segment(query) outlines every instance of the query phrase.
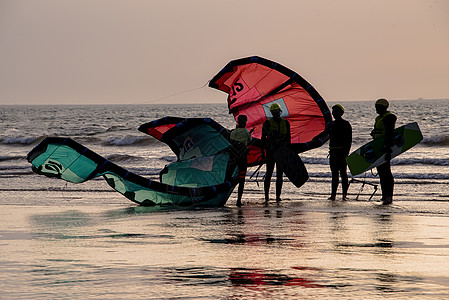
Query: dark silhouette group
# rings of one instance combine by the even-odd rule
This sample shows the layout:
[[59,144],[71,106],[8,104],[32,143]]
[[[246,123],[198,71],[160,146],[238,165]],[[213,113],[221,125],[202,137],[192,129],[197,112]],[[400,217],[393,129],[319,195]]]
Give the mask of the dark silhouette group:
[[[346,158],[350,152],[352,141],[352,128],[350,123],[342,117],[346,111],[342,105],[337,104],[332,107],[333,120],[329,127],[329,164],[332,176],[331,193],[329,200],[336,200],[340,177],[342,185],[342,199],[347,201],[349,183],[348,179]],[[283,168],[274,160],[273,153],[280,147],[289,147],[291,142],[290,124],[287,120],[281,117],[282,110],[279,104],[273,103],[270,107],[271,117],[263,123],[261,140],[266,153],[266,172],[264,182],[264,191],[265,201],[268,202],[271,179],[276,164],[276,201],[280,202],[283,183]],[[374,128],[371,133],[373,139],[384,137],[385,162],[377,167],[382,193],[381,201],[385,205],[391,204],[393,200],[394,179],[391,170],[391,149],[393,145],[393,134],[397,117],[388,110],[389,102],[382,98],[374,102],[377,115],[374,124]],[[230,140],[237,152],[239,179],[237,206],[241,206],[247,166],[247,147],[251,141],[251,133],[246,129],[247,117],[239,114],[236,128],[230,132]]]

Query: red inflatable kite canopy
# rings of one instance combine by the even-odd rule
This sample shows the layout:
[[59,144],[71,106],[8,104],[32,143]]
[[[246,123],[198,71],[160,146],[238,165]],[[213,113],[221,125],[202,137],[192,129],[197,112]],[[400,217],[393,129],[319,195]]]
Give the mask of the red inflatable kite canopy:
[[[230,62],[210,81],[209,86],[227,93],[229,109],[236,119],[241,113],[248,117],[247,128],[256,128],[252,134],[254,138],[260,139],[264,121],[272,117],[269,108],[274,103],[278,103],[282,111],[282,117],[288,120],[291,126],[292,144],[298,153],[321,146],[328,140],[327,130],[332,118],[326,103],[312,85],[295,72],[279,64],[256,56],[235,60]],[[248,163],[254,163],[250,158]]]

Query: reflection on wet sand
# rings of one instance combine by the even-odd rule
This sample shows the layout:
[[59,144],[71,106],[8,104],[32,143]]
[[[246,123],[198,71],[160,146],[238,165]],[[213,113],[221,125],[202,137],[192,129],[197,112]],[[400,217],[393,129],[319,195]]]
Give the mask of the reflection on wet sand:
[[0,261],[3,271],[0,275],[0,298],[25,298],[21,282],[34,289],[34,298],[57,298],[61,290],[67,291],[71,298],[82,298],[89,295],[123,298],[131,296],[144,298],[149,295],[157,299],[188,298],[238,299],[242,296],[258,298],[297,298],[303,296],[314,298],[332,296],[346,298],[359,295],[362,299],[388,296],[415,297],[437,291],[440,295],[449,294],[447,272],[449,241],[447,237],[448,222],[446,216],[405,213],[397,208],[384,209],[368,203],[326,204],[288,205],[229,207],[210,209],[191,209],[143,207],[118,207],[114,209],[97,206],[49,207],[28,207],[2,206],[1,249],[8,261]]
[[[259,269],[231,269],[229,279],[233,285],[244,285],[255,286],[274,285],[297,286],[301,286],[307,288],[321,288],[325,286],[317,283],[313,280],[308,278],[302,277],[296,277],[292,275],[288,275],[276,273],[272,271],[265,270]],[[299,266],[298,268],[291,268],[294,270],[305,270]]]

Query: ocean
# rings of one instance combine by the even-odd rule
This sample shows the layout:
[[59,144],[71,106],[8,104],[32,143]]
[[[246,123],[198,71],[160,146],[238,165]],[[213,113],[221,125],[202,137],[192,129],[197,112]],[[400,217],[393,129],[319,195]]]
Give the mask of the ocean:
[[[309,172],[310,180],[299,189],[285,180],[281,203],[263,204],[263,182],[264,168],[248,170],[242,209],[235,207],[236,190],[232,194],[225,207],[204,209],[158,208],[139,207],[109,187],[103,179],[95,179],[78,185],[34,174],[26,160],[27,153],[47,136],[69,137],[124,168],[150,179],[157,179],[159,171],[176,158],[167,146],[138,131],[139,125],[166,116],[189,117],[209,117],[228,128],[235,126],[225,104],[44,106],[0,106],[0,267],[0,299],[124,299],[184,299],[307,298],[440,298],[449,296],[449,234],[449,126],[447,120],[449,100],[418,100],[414,101],[390,101],[390,110],[398,116],[397,126],[417,121],[425,138],[421,143],[392,160],[392,171],[396,182],[393,206],[380,206],[380,188],[375,171],[358,175],[349,187],[349,201],[329,201],[331,178],[328,162],[328,145],[300,154]],[[374,102],[346,101],[341,103],[345,108],[344,118],[351,123],[353,130],[353,151],[369,140],[375,116]],[[270,192],[274,199],[274,182]]]

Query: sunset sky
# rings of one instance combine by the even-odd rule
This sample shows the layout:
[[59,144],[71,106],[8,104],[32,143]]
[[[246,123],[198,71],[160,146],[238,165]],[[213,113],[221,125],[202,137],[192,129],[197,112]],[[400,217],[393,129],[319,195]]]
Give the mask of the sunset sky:
[[231,60],[256,55],[278,62],[300,74],[315,87],[327,101],[374,100],[381,96],[392,100],[413,99],[449,99],[449,0],[439,0],[220,0],[0,0],[0,104],[108,104],[225,102],[226,94],[203,86]]

